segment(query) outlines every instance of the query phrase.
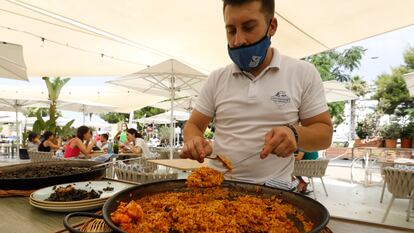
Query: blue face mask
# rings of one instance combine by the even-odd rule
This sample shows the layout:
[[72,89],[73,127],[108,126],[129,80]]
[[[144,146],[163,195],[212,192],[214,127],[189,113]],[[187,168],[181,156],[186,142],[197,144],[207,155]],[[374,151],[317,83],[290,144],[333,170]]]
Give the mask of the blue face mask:
[[[245,71],[249,71],[259,66],[263,63],[267,53],[267,51],[271,44],[271,40],[269,36],[265,35],[264,37],[254,44],[232,48],[228,47],[228,51],[229,55],[232,60],[241,70]],[[269,26],[270,28],[270,23]]]

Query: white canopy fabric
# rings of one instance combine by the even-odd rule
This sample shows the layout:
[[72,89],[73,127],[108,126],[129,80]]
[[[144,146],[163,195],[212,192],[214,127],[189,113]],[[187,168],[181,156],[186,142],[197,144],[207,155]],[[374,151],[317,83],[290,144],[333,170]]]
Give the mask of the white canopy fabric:
[[[185,112],[191,112],[194,107],[196,102],[197,96],[189,96],[191,97],[187,97],[179,99],[175,99],[174,102],[174,107],[173,105],[174,110]],[[170,110],[171,109],[171,105],[170,101],[163,101],[151,105],[149,106],[166,110]]]
[[408,89],[411,96],[414,96],[414,72],[410,73],[404,75],[404,79],[406,83]]
[[323,82],[324,89],[326,97],[328,103],[341,101],[345,101],[349,100],[358,99],[358,98],[359,97],[354,94],[350,90],[345,87],[345,85],[335,80],[329,80],[331,81],[327,81]]
[[83,113],[83,124],[85,124],[85,120],[86,114],[91,113],[99,113],[116,112],[117,106],[107,105],[105,105],[97,103],[85,101],[80,102],[76,101],[77,102],[71,101],[72,102],[64,101],[59,101],[57,107],[59,110],[63,110],[79,112]]
[[[165,97],[151,95],[119,87],[105,86],[97,86],[91,87],[81,86],[83,87],[75,86],[71,86],[67,85],[62,88],[59,98],[60,101],[81,102],[89,102],[106,105],[117,106],[117,108],[113,111],[127,113],[160,101],[165,100]],[[18,96],[21,98],[38,98],[48,100],[48,92],[46,88],[46,85],[42,86],[20,85],[16,86],[10,85],[0,85],[0,98],[6,98],[10,96]]]
[[6,78],[11,79],[24,80],[29,81],[27,76],[25,63],[23,57],[23,50],[21,45],[13,44],[5,42],[0,42],[0,78]]
[[[136,122],[149,124],[153,123],[158,124],[170,124],[171,122],[170,116],[171,112],[169,111],[156,115],[150,117],[137,119]],[[185,121],[189,119],[190,114],[189,112],[181,111],[174,111],[173,116],[174,114],[174,121]]]
[[[133,0],[120,0],[116,1],[100,0],[77,1],[73,0],[62,1],[48,0],[2,0],[0,4],[0,34],[3,40],[23,45],[29,76],[121,76],[171,58],[176,58],[196,68],[208,72],[230,63],[226,48],[226,41],[222,10],[222,1],[184,0]],[[392,3],[388,0],[330,0],[277,0],[275,12],[279,25],[276,34],[272,39],[272,45],[285,54],[293,57],[300,58],[414,24],[414,0],[400,0]],[[42,42],[41,37],[45,38],[43,47]]]
[[108,82],[108,83],[128,88],[142,92],[162,96],[169,97],[170,101],[171,120],[170,147],[171,147],[170,156],[171,160],[173,156],[173,147],[174,131],[173,122],[174,100],[177,96],[181,97],[183,96],[198,95],[201,91],[201,89],[207,79],[207,76],[199,71],[185,64],[174,59],[170,59],[163,62],[126,76]]

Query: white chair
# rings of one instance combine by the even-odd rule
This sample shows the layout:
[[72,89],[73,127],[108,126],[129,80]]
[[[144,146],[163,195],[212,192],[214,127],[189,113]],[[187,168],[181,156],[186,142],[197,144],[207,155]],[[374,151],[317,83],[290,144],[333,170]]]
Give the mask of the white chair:
[[313,194],[315,199],[316,199],[314,182],[313,181],[313,177],[319,177],[321,180],[326,196],[328,196],[327,190],[324,183],[322,178],[325,174],[329,161],[328,159],[320,159],[316,160],[303,160],[295,161],[293,175],[296,176],[304,176],[308,177],[311,182],[311,185],[314,191]]
[[390,210],[393,203],[396,198],[405,199],[409,199],[408,209],[407,212],[406,221],[409,221],[410,216],[410,212],[414,197],[414,170],[404,170],[396,168],[390,167],[385,167],[384,170],[384,179],[388,190],[392,195],[392,197],[384,216],[381,222],[385,222]]

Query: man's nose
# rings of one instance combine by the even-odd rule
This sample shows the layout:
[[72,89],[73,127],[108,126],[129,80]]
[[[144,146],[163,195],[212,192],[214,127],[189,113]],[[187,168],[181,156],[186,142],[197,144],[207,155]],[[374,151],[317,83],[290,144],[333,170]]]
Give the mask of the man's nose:
[[234,45],[234,47],[237,47],[242,46],[247,44],[246,38],[243,32],[237,32],[235,36]]

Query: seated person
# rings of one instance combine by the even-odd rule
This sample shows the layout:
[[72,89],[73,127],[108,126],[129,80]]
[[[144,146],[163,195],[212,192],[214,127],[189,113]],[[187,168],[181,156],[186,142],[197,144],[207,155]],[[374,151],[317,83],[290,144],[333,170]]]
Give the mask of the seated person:
[[153,136],[150,140],[151,145],[156,147],[156,146],[160,145],[160,140],[155,136],[157,135],[153,135]]
[[[307,152],[299,151],[299,152],[295,157],[295,161],[304,160],[314,160],[318,159],[318,152]],[[296,177],[299,181],[297,188],[297,191],[304,194],[310,193],[307,190],[307,185],[308,185],[301,176],[298,176]]]
[[37,150],[40,143],[40,135],[34,132],[30,132],[28,136],[28,144],[27,149],[30,150]]
[[108,143],[109,135],[105,133],[106,134],[101,134],[100,137],[100,141],[98,141],[97,140],[96,145],[100,150],[107,151],[108,149]]
[[146,142],[143,138],[141,134],[137,132],[138,131],[132,128],[127,129],[127,134],[128,142],[130,143],[121,144],[121,148],[124,152],[129,150],[131,152],[136,154],[140,154],[144,157],[149,158],[147,157],[152,157],[152,154],[149,149]]
[[56,139],[58,138],[53,133],[49,131],[45,131],[43,135],[43,138],[41,142],[38,147],[38,151],[45,152],[57,151],[59,148],[60,141]]
[[84,156],[80,156],[81,151],[85,156],[86,156],[92,152],[92,148],[95,146],[95,142],[92,138],[92,134],[90,129],[86,126],[80,126],[77,131],[77,136],[69,140],[65,147],[64,159],[65,158],[73,158],[82,157]]

